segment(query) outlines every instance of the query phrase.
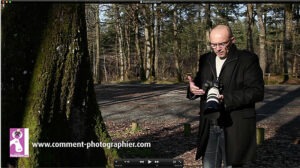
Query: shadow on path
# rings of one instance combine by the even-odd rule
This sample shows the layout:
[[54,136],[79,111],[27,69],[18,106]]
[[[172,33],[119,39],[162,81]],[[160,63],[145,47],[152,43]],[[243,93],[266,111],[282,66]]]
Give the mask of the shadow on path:
[[[160,111],[155,112],[151,111],[150,118],[146,119],[152,122],[162,126],[154,132],[138,136],[135,138],[127,139],[131,142],[151,142],[152,145],[153,155],[158,158],[172,158],[177,157],[189,151],[193,150],[196,146],[198,125],[194,125],[192,129],[192,134],[188,137],[183,136],[183,124],[180,123],[167,126],[162,123],[167,122],[173,119],[186,119],[186,122],[190,123],[197,122],[198,118],[197,115],[190,115],[186,113],[198,109],[198,101],[194,101],[190,103],[185,104],[182,100],[180,106],[188,106],[180,111],[172,112],[162,108]],[[295,167],[299,166],[299,145],[291,145],[293,139],[300,136],[299,130],[300,126],[300,117],[296,116],[294,119],[284,124],[276,131],[276,135],[272,138],[265,141],[262,145],[258,146],[258,159],[255,167],[285,167]],[[98,103],[100,98],[102,99],[100,105],[103,106],[117,105],[125,102],[129,103],[133,101],[142,100],[149,103],[151,107],[151,101],[154,102],[157,100],[149,99],[148,98],[158,97],[171,91],[180,90],[181,92],[177,96],[185,96],[183,92],[186,86],[180,85],[171,85],[167,86],[161,85],[158,86],[138,85],[131,86],[127,85],[122,86],[116,85],[111,86],[97,86],[96,89],[99,94],[97,94]],[[257,109],[257,122],[270,119],[270,117],[280,112],[285,108],[290,107],[294,108],[299,106],[298,101],[300,97],[300,86],[289,87],[291,86],[266,86],[265,95],[265,100],[261,102]],[[108,114],[108,118],[113,115],[117,115],[121,116],[128,121],[131,117],[129,112],[122,112]],[[157,121],[156,118],[167,116],[166,115],[174,116],[169,120]],[[123,157],[132,158],[140,157],[134,154],[125,152]],[[161,97],[157,101],[158,101],[156,105],[160,108],[164,100],[160,99]],[[135,106],[130,110],[134,110],[141,107]],[[187,98],[185,102],[190,102]],[[164,106],[164,108],[169,108],[169,106]],[[193,154],[191,157],[195,157]]]
[[[135,101],[145,99],[162,95],[172,91],[184,88],[186,88],[186,86],[182,85],[149,85],[139,84],[136,84],[132,85],[98,85],[95,87],[96,97],[100,106],[107,106],[116,104],[121,103]],[[102,102],[100,101],[105,101],[106,102]]]
[[300,144],[296,144],[295,141],[298,138],[300,138],[300,116],[296,116],[293,120],[281,126],[276,132],[275,136],[269,139],[265,140],[262,144],[258,146],[257,151],[257,159],[254,167],[278,167],[293,168],[300,167]]
[[[264,105],[257,109],[257,122],[268,118],[269,117],[277,113],[278,112],[287,105],[295,100],[300,98],[300,87],[299,87],[294,90],[287,90],[287,88],[285,87],[276,88],[278,87],[273,88],[269,87],[265,90],[265,98]],[[273,100],[269,100],[273,98],[274,97],[278,97],[277,99]],[[286,93],[283,95],[281,94]]]

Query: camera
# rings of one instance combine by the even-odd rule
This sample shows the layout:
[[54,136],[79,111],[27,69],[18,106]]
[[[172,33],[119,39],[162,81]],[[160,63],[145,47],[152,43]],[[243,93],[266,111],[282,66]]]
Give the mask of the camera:
[[203,86],[203,91],[204,89],[207,94],[207,96],[206,103],[204,111],[209,113],[210,112],[216,112],[220,110],[220,105],[221,107],[218,97],[219,96],[221,91],[222,91],[223,85],[221,84],[217,81],[206,81]]

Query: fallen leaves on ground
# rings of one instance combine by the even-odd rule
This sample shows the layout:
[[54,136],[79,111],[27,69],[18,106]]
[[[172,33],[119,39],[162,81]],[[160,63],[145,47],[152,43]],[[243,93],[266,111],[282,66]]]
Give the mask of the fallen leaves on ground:
[[[140,130],[135,132],[131,132],[131,121],[118,122],[108,121],[106,123],[107,128],[114,142],[126,141],[131,142],[151,142],[151,152],[147,151],[142,151],[147,154],[145,155],[141,152],[134,150],[139,156],[131,152],[126,153],[126,149],[120,157],[127,158],[183,158],[185,167],[201,167],[201,161],[199,160],[195,161],[198,122],[191,122],[191,136],[184,136],[183,129],[184,131],[184,123],[187,123],[186,119],[177,119],[179,120],[161,121],[147,121],[139,123]],[[257,158],[255,162],[250,165],[250,167],[257,167],[261,168],[272,167],[282,167],[291,168],[300,167],[300,144],[292,144],[293,138],[289,135],[289,131],[284,131],[278,132],[279,128],[280,127],[267,122],[264,122],[257,125],[257,127],[265,128],[265,141],[260,145],[258,145],[257,152]]]

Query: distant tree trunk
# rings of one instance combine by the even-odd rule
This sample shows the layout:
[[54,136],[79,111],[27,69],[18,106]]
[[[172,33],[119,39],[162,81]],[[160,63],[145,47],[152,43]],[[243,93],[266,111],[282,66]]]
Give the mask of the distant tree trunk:
[[177,26],[178,18],[176,5],[173,12],[173,34],[174,38],[173,45],[173,49],[175,65],[177,78],[178,82],[181,82],[182,80],[182,71],[179,61],[180,52],[179,45],[178,28]]
[[115,26],[117,34],[118,48],[118,59],[120,64],[119,68],[120,74],[120,81],[124,81],[125,79],[125,73],[124,75],[125,67],[125,62],[124,64],[125,59],[125,55],[123,47],[124,39],[123,31],[121,25],[120,11],[118,5],[116,4],[114,4],[114,6],[116,22]]
[[[279,60],[280,61],[279,51],[279,47],[278,44],[275,44],[274,59],[275,65],[273,66],[278,67],[280,66]],[[275,68],[275,73],[279,73],[278,69],[280,68],[277,68],[277,71]]]
[[211,12],[210,7],[211,7],[210,3],[207,3],[205,6],[205,19],[206,25],[205,29],[206,35],[206,46],[207,46],[206,50],[209,51],[211,50],[209,49],[211,49],[209,45],[208,45],[210,41],[209,39],[210,39],[209,37],[210,31],[212,27],[211,17],[209,16],[211,16]]
[[294,12],[293,12],[296,18],[295,28],[293,32],[293,49],[292,49],[294,52],[293,69],[293,74],[294,74],[296,78],[298,78],[300,70],[300,64],[299,59],[298,57],[300,56],[298,52],[297,51],[297,46],[300,41],[299,42],[300,38],[300,4],[294,4]]
[[291,70],[292,65],[291,64],[291,57],[290,53],[292,48],[292,39],[293,19],[292,4],[285,4],[284,30],[284,51],[283,55],[284,73],[284,82],[288,81],[289,77],[289,72],[293,72]]
[[248,25],[247,36],[247,49],[253,52],[254,52],[253,43],[253,31],[254,19],[253,8],[253,4],[249,4],[251,3],[247,4],[247,21]]
[[150,18],[151,22],[150,20],[151,27],[150,25],[151,29],[150,28],[151,32],[150,34],[151,50],[152,48],[151,53],[151,70],[150,75],[153,81],[155,78],[155,71],[154,67],[155,55],[155,42],[154,38],[155,39],[154,35],[155,31],[154,33],[155,26],[154,25],[155,19],[154,4],[151,4],[150,13],[151,18],[150,16]]
[[125,38],[126,50],[126,54],[124,54],[125,58],[124,56],[124,79],[127,80],[128,80],[128,78],[130,67],[130,61],[131,63],[130,54],[131,53],[130,46],[130,31],[129,24],[125,24],[124,26],[125,30]]
[[100,27],[99,10],[99,5],[97,5],[96,10],[95,21],[96,19],[95,31],[96,37],[95,35],[96,39],[95,38],[96,42],[96,52],[95,69],[95,74],[96,72],[95,77],[96,83],[101,84],[102,78],[101,62],[100,55]]
[[103,55],[103,66],[104,76],[106,83],[108,80],[107,74],[108,75],[107,73],[106,62],[106,57],[107,56]]
[[118,38],[118,34],[116,33],[114,42],[115,42],[114,46],[115,58],[115,68],[114,68],[116,76],[115,78],[117,81],[120,77],[120,68],[119,70],[120,63],[119,59],[120,59],[119,55],[119,51],[118,42],[119,44]]
[[283,56],[284,48],[284,44],[280,43],[279,46],[278,54],[279,56],[279,61],[278,59],[279,64],[279,68],[277,68],[281,70],[279,72],[281,76],[282,73],[284,73],[284,60]]
[[99,5],[97,4],[86,4],[85,7],[87,30],[88,47],[90,56],[91,68],[92,69],[94,82],[97,83],[102,82],[98,80],[101,78],[100,59],[100,37],[99,14]]
[[139,77],[142,81],[146,80],[145,71],[143,61],[143,55],[141,54],[140,41],[139,23],[138,9],[138,5],[135,5],[134,8],[134,24],[135,38],[135,42],[136,54],[139,61],[139,62],[136,68],[137,70],[137,77]]
[[[200,28],[203,23],[202,21],[201,10],[200,4],[196,4],[195,6],[196,10],[196,16],[197,32],[197,59],[201,54],[201,49],[202,51],[201,46],[202,46],[201,41],[203,37],[202,38],[203,34],[201,28]],[[192,69],[192,72],[194,72],[194,69]]]
[[[37,4],[21,4],[17,3],[8,6],[4,11],[2,17],[4,21],[2,27],[3,33],[3,37],[1,42],[4,47],[2,51],[5,56],[5,60],[16,59],[16,62],[10,66],[19,65],[17,56],[22,56],[18,59],[29,59],[32,70],[26,71],[28,86],[28,90],[26,94],[26,104],[20,111],[4,115],[6,116],[15,115],[11,118],[5,117],[13,122],[15,118],[21,117],[21,125],[9,125],[13,127],[22,127],[29,128],[30,137],[29,142],[29,146],[34,142],[87,142],[94,141],[109,142],[110,138],[107,132],[96,101],[88,53],[84,6],[83,4]],[[19,158],[17,167],[61,167],[66,166],[70,167],[79,166],[112,166],[113,160],[116,156],[115,150],[110,150],[99,148],[90,149],[80,148],[34,148],[30,146],[29,158]],[[16,106],[13,101],[6,99],[4,103],[11,106]],[[21,46],[15,51],[15,43]],[[28,51],[22,45],[32,47]],[[2,69],[8,73],[16,73],[8,71],[11,69]],[[26,34],[30,34],[32,38],[28,38]],[[9,67],[9,61],[4,63]],[[13,40],[10,38],[19,36]],[[36,18],[31,21],[31,17]],[[37,25],[39,29],[33,27]],[[5,113],[10,111],[1,111]],[[6,141],[5,145],[9,146]]]
[[257,8],[257,12],[259,28],[259,60],[261,68],[263,72],[263,74],[265,74],[266,66],[266,35],[265,24],[263,20],[263,6],[261,4],[257,4],[256,6]]
[[[93,27],[92,22],[94,22],[94,12],[92,12],[93,10],[93,6],[91,4],[87,4],[85,5],[85,9],[86,15],[85,13],[86,19],[87,34],[88,46],[88,50],[90,58],[91,65],[91,69],[94,75],[94,63],[95,59],[93,53],[94,55],[94,48],[93,50],[94,43],[92,42],[93,40],[92,35],[93,37],[92,32],[93,31],[92,29]],[[95,32],[94,30],[93,34]]]
[[151,48],[150,33],[150,29],[148,25],[147,26],[146,25],[144,29],[145,33],[145,60],[146,58],[145,62],[146,64],[145,63],[146,67],[146,79],[148,80],[150,78],[151,66]]
[[197,28],[196,26],[197,35],[196,33],[197,46],[196,59],[194,56],[191,61],[195,61],[195,58],[197,63],[197,64],[192,64],[191,71],[188,71],[187,74],[190,75],[194,74],[196,73],[198,69],[198,61],[202,52],[204,52],[206,51],[203,51],[203,47],[205,44],[203,42],[203,36],[205,29],[203,32],[203,26],[201,25],[205,25],[205,20],[206,19],[202,20],[201,12],[202,13],[201,5],[200,4],[196,4],[195,9],[196,7],[196,22]]
[[152,63],[151,65],[152,59],[152,54],[151,56],[152,51],[151,40],[151,25],[149,17],[150,13],[150,9],[149,11],[148,6],[144,6],[143,9],[143,14],[146,19],[145,20],[144,30],[145,38],[145,55],[146,75],[146,80],[149,80],[151,76],[151,71]]
[[160,28],[160,21],[161,23],[160,16],[160,6],[159,4],[155,4],[154,9],[155,7],[154,16],[154,45],[154,60],[153,75],[156,80],[158,77],[158,64],[159,52],[159,48]]

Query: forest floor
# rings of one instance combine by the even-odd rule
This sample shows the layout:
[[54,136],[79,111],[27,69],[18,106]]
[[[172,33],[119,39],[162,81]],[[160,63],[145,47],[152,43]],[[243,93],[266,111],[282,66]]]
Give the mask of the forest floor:
[[[186,85],[159,85],[155,84],[151,85],[139,84],[110,84],[105,85],[96,85],[95,88],[100,109],[108,130],[114,142],[124,141],[135,142],[151,142],[151,148],[124,148],[120,150],[121,158],[183,158],[185,167],[201,167],[201,160],[195,161],[196,146],[198,123],[199,101],[195,100],[193,101],[186,99]],[[256,162],[251,164],[250,167],[284,167],[289,168],[300,167],[300,95],[300,85],[277,85],[275,86],[266,86],[264,101],[257,103],[257,127],[265,128],[265,141],[260,145],[258,145]],[[185,137],[183,132],[185,123],[191,124],[191,134]],[[132,131],[131,126],[132,122],[137,122],[140,128],[136,131]]]

